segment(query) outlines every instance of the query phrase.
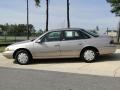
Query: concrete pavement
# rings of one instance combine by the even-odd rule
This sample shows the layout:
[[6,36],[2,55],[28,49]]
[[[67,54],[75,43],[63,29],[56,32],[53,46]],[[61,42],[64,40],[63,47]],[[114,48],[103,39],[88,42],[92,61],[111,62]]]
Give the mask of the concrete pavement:
[[92,63],[88,63],[82,62],[77,59],[65,59],[49,60],[51,59],[47,60],[38,60],[33,63],[34,64],[28,65],[21,65],[23,66],[16,64],[14,64],[12,59],[7,59],[0,54],[0,67],[14,68],[27,69],[44,70],[50,71],[65,72],[72,73],[85,74],[94,75],[105,76],[120,77],[120,50],[117,50],[115,54],[111,55],[100,56],[96,62]]

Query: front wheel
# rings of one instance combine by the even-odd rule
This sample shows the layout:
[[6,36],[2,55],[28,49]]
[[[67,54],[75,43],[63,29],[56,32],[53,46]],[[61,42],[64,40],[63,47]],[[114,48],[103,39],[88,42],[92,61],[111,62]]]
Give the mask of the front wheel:
[[31,58],[28,52],[24,50],[21,50],[17,52],[15,58],[16,62],[21,65],[26,65],[30,63],[31,59]]
[[85,62],[89,63],[94,61],[95,60],[97,56],[96,51],[91,49],[89,49],[85,50],[82,54],[82,58]]

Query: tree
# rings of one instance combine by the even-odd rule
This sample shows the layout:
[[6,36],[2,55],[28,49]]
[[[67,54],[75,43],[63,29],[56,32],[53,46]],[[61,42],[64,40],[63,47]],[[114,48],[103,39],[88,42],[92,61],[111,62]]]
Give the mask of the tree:
[[28,34],[30,34],[29,31],[29,1],[27,0],[27,39],[29,40],[30,35]]
[[96,31],[99,31],[99,26],[96,26]]
[[40,29],[36,32],[37,34],[37,36],[39,36],[43,34],[43,33],[42,29]]
[[[46,31],[48,31],[49,21],[49,0],[46,0]],[[36,6],[40,6],[40,1],[42,0],[35,0],[36,4]]]
[[67,27],[70,28],[70,18],[69,11],[69,7],[70,3],[69,0],[67,0]]
[[[20,24],[16,25],[18,24],[14,24],[8,25],[10,24],[6,24],[4,25],[0,25],[1,30],[3,34],[6,32],[8,36],[16,36],[14,35],[21,36],[26,36],[27,32],[27,27],[26,29],[27,25],[28,24]],[[29,24],[29,35],[31,35],[36,32],[36,31],[33,25],[31,24]]]
[[[107,0],[107,2],[111,4],[112,9],[111,11],[113,14],[114,12],[116,16],[120,17],[120,0]],[[120,21],[119,24],[118,33],[118,37],[117,41],[119,42],[120,32]]]
[[[49,1],[51,0],[46,0],[46,31],[48,31],[49,21]],[[70,7],[70,2],[71,1],[67,0],[67,28],[70,28],[70,15],[69,10],[70,12],[69,5]],[[42,0],[35,0],[36,4],[36,6],[40,6],[40,1]]]
[[111,12],[116,14],[116,16],[120,16],[120,0],[107,0],[107,2],[111,4],[112,9]]

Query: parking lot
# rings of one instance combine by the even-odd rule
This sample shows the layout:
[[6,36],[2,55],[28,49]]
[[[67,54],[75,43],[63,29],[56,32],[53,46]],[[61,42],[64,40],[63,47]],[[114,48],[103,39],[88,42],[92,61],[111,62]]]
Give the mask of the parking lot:
[[96,62],[92,63],[87,63],[83,62],[78,59],[55,59],[49,60],[51,59],[47,60],[35,60],[32,64],[28,65],[19,65],[12,62],[15,61],[11,59],[7,59],[0,54],[0,67],[14,68],[27,69],[41,70],[54,71],[61,72],[74,73],[83,74],[94,75],[105,76],[120,77],[120,50],[118,50],[112,55],[110,55],[100,56]]

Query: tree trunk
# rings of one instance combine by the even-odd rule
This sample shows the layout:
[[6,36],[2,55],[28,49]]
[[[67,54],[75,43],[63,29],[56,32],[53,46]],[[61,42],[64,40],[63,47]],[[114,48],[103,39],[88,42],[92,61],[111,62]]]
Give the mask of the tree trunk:
[[67,27],[70,28],[70,22],[69,9],[69,4],[70,6],[69,0],[67,0]]
[[48,31],[48,27],[49,19],[49,0],[46,0],[46,31]]
[[109,29],[108,27],[107,30],[107,34],[108,36]]
[[27,1],[27,38],[29,41],[29,4],[28,0]]
[[120,23],[119,21],[118,30],[118,37],[117,41],[119,44],[120,34]]

